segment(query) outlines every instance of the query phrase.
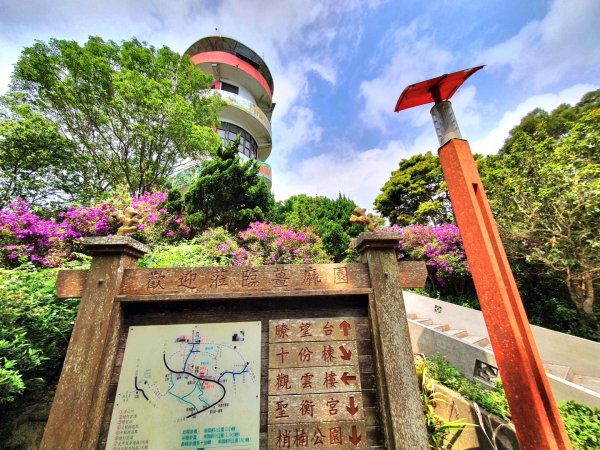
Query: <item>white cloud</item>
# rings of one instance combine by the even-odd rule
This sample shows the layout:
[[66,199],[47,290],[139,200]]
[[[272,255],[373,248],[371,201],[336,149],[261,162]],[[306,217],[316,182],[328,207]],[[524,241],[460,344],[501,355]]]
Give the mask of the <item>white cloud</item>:
[[[418,23],[414,22],[409,26],[398,30],[388,39],[381,44],[384,49],[390,48],[394,49],[393,54],[387,55],[385,51],[377,58],[378,64],[380,60],[389,61],[383,67],[380,75],[370,80],[363,81],[360,86],[359,96],[364,102],[364,107],[361,113],[361,118],[365,124],[384,130],[386,126],[385,121],[393,116],[394,107],[398,98],[405,87],[419,81],[441,75],[449,68],[454,61],[453,55],[448,51],[439,47]],[[412,125],[421,126],[425,123],[427,115],[423,109],[404,111],[401,119],[408,120]]]
[[269,160],[269,164],[282,166],[287,164],[288,156],[295,150],[306,148],[320,141],[323,130],[316,124],[313,112],[308,108],[301,106],[297,106],[290,111],[285,121],[278,121],[274,123],[274,139],[276,143],[276,149],[274,156]]
[[501,148],[509,134],[510,130],[520,123],[521,119],[527,114],[536,108],[541,108],[549,112],[564,103],[571,104],[577,103],[585,93],[598,88],[598,86],[587,84],[577,84],[561,91],[557,93],[551,93],[536,95],[528,98],[517,106],[514,110],[506,112],[500,120],[497,126],[493,129],[484,137],[472,143],[471,146],[473,152],[484,154],[490,154],[495,153]]
[[273,181],[273,189],[277,199],[282,200],[294,195],[303,193],[309,195],[323,195],[334,199],[340,193],[345,194],[359,205],[368,209],[372,209],[374,200],[380,192],[381,188],[390,177],[392,171],[397,169],[399,161],[412,155],[421,152],[423,148],[437,148],[435,137],[430,133],[423,133],[411,145],[407,145],[400,141],[390,141],[381,148],[374,148],[362,151],[353,148],[352,143],[340,144],[336,152],[321,153],[298,162],[295,166],[287,168],[283,167],[274,170]]
[[275,96],[278,96],[278,83],[288,70],[286,64],[302,67],[303,76],[312,71],[330,83],[335,83],[337,54],[329,48],[348,35],[351,28],[356,28],[363,11],[358,0],[342,4],[324,1],[312,1],[309,8],[303,0],[292,0],[284,2],[272,2],[264,0],[226,0],[221,2],[189,0],[174,0],[167,2],[156,0],[107,0],[103,2],[90,2],[75,0],[63,0],[51,3],[46,0],[34,0],[20,3],[8,0],[0,0],[0,40],[3,50],[0,60],[0,92],[5,90],[11,69],[22,48],[32,44],[35,39],[47,40],[51,38],[70,39],[82,42],[90,35],[98,35],[104,38],[119,41],[135,36],[157,46],[166,45],[182,53],[198,38],[213,34],[220,34],[238,39],[261,54],[272,70],[276,83]]
[[524,81],[539,89],[557,82],[568,76],[585,74],[597,74],[600,69],[600,28],[597,21],[600,16],[600,2],[596,0],[554,0],[546,16],[540,21],[533,21],[524,26],[517,35],[485,51],[482,58],[489,63],[491,69],[495,66],[508,66],[510,73],[509,79],[513,82]]

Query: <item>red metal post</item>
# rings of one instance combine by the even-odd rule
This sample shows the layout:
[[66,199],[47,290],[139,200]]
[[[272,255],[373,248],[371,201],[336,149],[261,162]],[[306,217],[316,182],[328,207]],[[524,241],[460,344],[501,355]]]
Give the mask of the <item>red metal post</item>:
[[508,400],[511,413],[521,448],[525,450],[554,449],[571,449],[572,447],[561,418],[533,338],[517,287],[502,244],[478,171],[467,141],[460,139],[451,139],[439,148],[439,157],[477,292],[494,352]]

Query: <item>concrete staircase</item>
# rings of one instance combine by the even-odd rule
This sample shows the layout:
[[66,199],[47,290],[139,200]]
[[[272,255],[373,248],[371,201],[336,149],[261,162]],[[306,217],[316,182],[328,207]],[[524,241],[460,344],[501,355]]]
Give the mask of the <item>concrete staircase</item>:
[[454,329],[446,324],[437,324],[433,322],[433,319],[425,318],[419,318],[415,313],[406,314],[408,319],[425,326],[462,340],[470,344],[479,346],[491,350],[491,346],[488,338],[486,337],[471,335],[465,329]]
[[[447,324],[435,323],[433,319],[429,318],[419,317],[414,313],[408,313],[407,317],[410,321],[461,340],[469,344],[481,347],[486,350],[493,353],[489,338],[470,334],[465,329],[455,329]],[[575,374],[570,366],[552,363],[543,361],[545,369],[547,373],[596,392],[600,394],[600,377],[581,375]]]

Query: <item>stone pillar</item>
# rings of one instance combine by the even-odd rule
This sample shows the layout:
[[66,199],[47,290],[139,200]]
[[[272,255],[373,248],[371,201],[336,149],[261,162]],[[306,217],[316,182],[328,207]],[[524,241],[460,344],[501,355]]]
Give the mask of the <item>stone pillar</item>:
[[391,450],[402,449],[413,450],[428,450],[428,439],[415,369],[395,250],[400,237],[397,233],[363,233],[357,239],[356,248],[362,259],[368,266],[373,293],[369,295],[369,319],[374,349],[374,358],[379,406],[386,443],[385,448]]
[[135,267],[138,258],[148,251],[148,247],[129,237],[98,237],[85,239],[84,244],[86,251],[94,257],[83,290],[79,309],[56,393],[40,448],[45,449],[93,449],[97,447],[104,409],[119,336],[122,331],[123,321],[121,305],[115,300],[121,287],[124,270]]

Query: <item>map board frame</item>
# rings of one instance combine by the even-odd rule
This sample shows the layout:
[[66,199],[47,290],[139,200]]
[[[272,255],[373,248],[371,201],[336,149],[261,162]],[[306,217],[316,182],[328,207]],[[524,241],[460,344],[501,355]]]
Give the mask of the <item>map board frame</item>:
[[[132,239],[120,237],[88,239],[85,249],[94,256],[88,271],[60,271],[57,284],[59,298],[81,297],[81,303],[41,448],[104,448],[129,326],[210,323],[262,320],[264,334],[268,328],[268,320],[339,317],[355,317],[359,331],[360,374],[367,427],[365,438],[373,448],[427,448],[427,439],[419,397],[402,294],[402,287],[421,287],[427,274],[423,262],[397,262],[394,250],[399,236],[392,233],[363,233],[356,242],[363,262],[351,264],[327,264],[245,267],[210,267],[167,269],[137,269],[135,261],[149,249]],[[262,345],[261,403],[260,410],[261,448],[266,448],[268,356],[266,336]]]

